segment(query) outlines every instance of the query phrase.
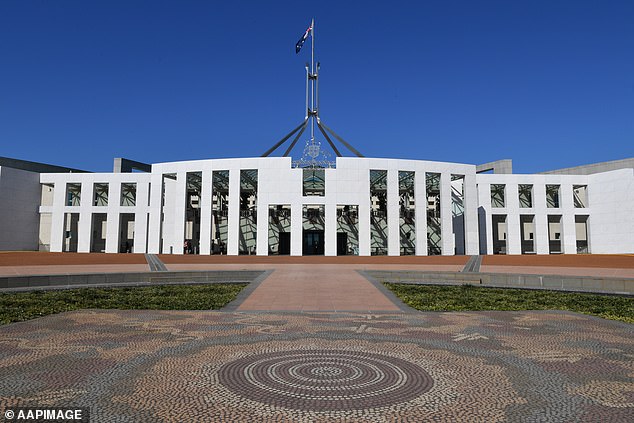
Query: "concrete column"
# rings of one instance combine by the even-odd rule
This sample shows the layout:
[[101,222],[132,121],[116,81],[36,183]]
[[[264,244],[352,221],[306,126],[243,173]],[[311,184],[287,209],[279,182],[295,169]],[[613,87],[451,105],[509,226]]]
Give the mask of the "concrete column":
[[575,210],[573,198],[573,188],[571,183],[562,183],[560,186],[560,207],[562,215],[562,252],[565,254],[577,254],[576,241]]
[[387,221],[388,237],[388,256],[400,256],[400,235],[399,198],[398,169],[389,169],[387,176],[387,213],[388,217]]
[[[149,219],[148,244],[148,249],[147,253],[154,254],[160,254],[161,232],[162,194],[163,184],[163,175],[158,173],[151,175],[150,186],[147,188],[151,191],[150,200],[150,205],[149,210],[150,214]],[[139,204],[137,199],[137,206]]]
[[174,217],[172,238],[173,252],[175,254],[184,254],[185,228],[185,208],[187,185],[187,172],[178,172],[176,182],[174,199],[172,204]]
[[518,185],[517,183],[507,183],[505,191],[505,201],[507,212],[507,254],[521,254],[521,238],[519,212],[520,212],[519,206]]
[[227,255],[238,255],[239,244],[238,242],[240,214],[240,169],[229,169],[229,202],[228,219],[227,250]]
[[133,253],[146,253],[147,231],[148,219],[148,215],[145,211],[145,207],[141,208],[142,209],[137,208],[135,215],[134,239]]
[[78,239],[77,252],[90,252],[92,229],[92,217],[91,210],[92,212],[93,189],[93,181],[88,182],[82,182],[81,187],[81,194],[79,210],[80,215],[78,225]]
[[535,250],[537,254],[549,254],[548,222],[547,214],[536,213],[535,218]]
[[269,217],[269,205],[268,198],[262,198],[259,192],[261,184],[258,182],[257,209],[257,231],[256,250],[256,254],[260,256],[268,256],[268,239]]
[[476,177],[474,173],[464,174],[463,193],[464,213],[465,235],[465,255],[479,255],[479,250],[478,207],[478,193],[476,185]]
[[576,241],[576,231],[575,218],[574,214],[569,213],[565,213],[562,217],[563,254],[577,254]]
[[519,214],[515,213],[507,214],[507,254],[516,255],[521,253],[521,242],[520,221]]
[[442,172],[440,179],[441,211],[441,243],[442,255],[455,255],[455,248],[454,246],[455,242],[452,228],[453,224],[452,215],[451,182],[451,173]]
[[358,211],[359,215],[359,256],[371,256],[370,245],[370,214],[371,206],[370,202],[369,183],[368,185],[368,190],[366,193],[365,198],[361,198]]
[[201,194],[201,210],[200,243],[200,255],[211,255],[211,239],[212,217],[212,202],[213,198],[212,187],[212,170],[202,171]]
[[121,181],[116,182],[109,182],[108,187],[107,225],[107,229],[105,247],[105,251],[108,253],[119,253],[120,217],[120,207]]
[[478,223],[480,254],[493,254],[493,236],[492,217],[493,211],[491,205],[491,183],[480,183],[477,185],[478,199]]
[[325,216],[324,223],[324,238],[325,236],[324,244],[324,256],[337,256],[337,227],[336,204],[328,203],[324,205]]
[[148,215],[147,210],[149,210],[149,206],[148,202],[150,185],[148,181],[141,182],[137,182],[137,187],[134,212],[135,216],[134,242],[133,253],[146,253],[146,247],[148,239]]
[[119,253],[119,234],[120,216],[118,210],[109,210],[107,214],[105,253]]
[[534,211],[535,237],[534,241],[535,245],[535,252],[538,254],[549,254],[548,222],[547,215],[546,192],[545,183],[533,184],[533,199]]
[[426,183],[426,172],[423,170],[417,170],[415,173],[415,201],[416,207],[415,212],[416,236],[416,255],[425,256],[428,254],[427,234],[427,206]]
[[291,204],[291,256],[302,256],[303,240],[303,204],[300,202],[295,202]]
[[64,224],[66,192],[66,182],[55,182],[54,187],[53,200],[53,204],[51,216],[51,228],[50,251],[53,252],[63,252],[64,234]]

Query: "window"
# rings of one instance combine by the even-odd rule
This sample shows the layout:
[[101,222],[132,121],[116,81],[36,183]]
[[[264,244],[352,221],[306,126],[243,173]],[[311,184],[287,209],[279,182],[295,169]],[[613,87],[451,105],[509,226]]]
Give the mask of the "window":
[[325,169],[308,168],[304,168],[303,171],[303,196],[325,196]]
[[589,249],[588,238],[588,216],[575,216],[576,242],[577,254],[587,254],[591,251]]
[[66,206],[80,206],[81,194],[81,183],[68,183],[66,191]]
[[255,169],[251,170],[240,170],[240,214],[239,237],[239,247],[238,245],[239,254],[255,254],[257,242],[257,198],[258,176],[258,171]]
[[43,206],[51,206],[53,205],[54,193],[54,184],[41,184],[41,197],[40,204]]
[[229,177],[229,170],[212,171],[212,227],[211,246],[212,254],[226,254],[227,251],[228,233]]
[[560,185],[546,185],[546,200],[548,208],[560,208],[559,199],[559,195]]
[[120,206],[136,206],[136,191],[137,187],[136,183],[122,183],[121,187],[121,191]]
[[442,254],[442,239],[441,216],[441,174],[437,173],[425,173],[426,183],[427,209],[427,231],[428,255],[438,255]]
[[587,192],[587,185],[573,185],[573,199],[575,208],[584,208],[588,207]]
[[371,255],[387,255],[388,240],[387,225],[387,170],[370,170],[369,180],[370,186],[370,198],[371,206],[370,210],[371,214],[370,220],[371,246]]
[[495,208],[501,208],[505,207],[505,184],[491,184],[491,206]]
[[533,185],[527,184],[520,184],[518,186],[519,202],[520,208],[533,208],[532,197],[532,193]]
[[93,202],[93,206],[108,206],[108,197],[109,187],[108,183],[94,183]]
[[400,214],[399,218],[400,236],[400,255],[414,255],[416,251],[415,248],[415,235],[416,231],[415,212],[415,173],[412,171],[399,171],[399,204]]

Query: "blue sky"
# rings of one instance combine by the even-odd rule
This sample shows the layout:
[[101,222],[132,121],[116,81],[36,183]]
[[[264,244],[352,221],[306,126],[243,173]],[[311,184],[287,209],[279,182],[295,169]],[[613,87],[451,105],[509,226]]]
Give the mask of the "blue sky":
[[321,62],[320,90],[322,120],[368,157],[387,157],[477,163],[512,157],[516,173],[527,173],[634,156],[634,1],[379,1],[268,1],[58,1],[2,0],[0,10],[0,155],[97,171],[111,171],[113,157],[124,157],[148,163],[194,159],[259,156],[300,122],[304,117],[305,62],[310,60],[309,44],[296,56],[293,46],[314,16],[316,20],[317,59]]

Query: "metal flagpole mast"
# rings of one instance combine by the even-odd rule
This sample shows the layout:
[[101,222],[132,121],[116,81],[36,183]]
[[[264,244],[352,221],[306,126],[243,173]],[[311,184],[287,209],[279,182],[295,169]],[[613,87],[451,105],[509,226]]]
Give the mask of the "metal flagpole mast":
[[308,63],[307,62],[305,66],[306,72],[306,83],[305,104],[305,120],[308,120],[310,116],[309,93],[310,75],[310,71]]
[[311,22],[311,116],[311,140],[315,139],[314,138],[314,129],[315,97],[315,75],[314,71],[315,65],[314,57],[315,43],[315,38],[314,17]]

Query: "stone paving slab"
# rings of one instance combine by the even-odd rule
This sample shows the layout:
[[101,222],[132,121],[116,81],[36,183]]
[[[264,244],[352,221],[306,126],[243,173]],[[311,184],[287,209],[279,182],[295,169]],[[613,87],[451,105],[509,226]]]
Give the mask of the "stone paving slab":
[[89,406],[94,422],[274,422],[360,422],[396,421],[425,422],[634,422],[634,326],[567,312],[380,313],[237,313],[221,312],[88,310],[61,314],[0,327],[0,413],[8,406]]

